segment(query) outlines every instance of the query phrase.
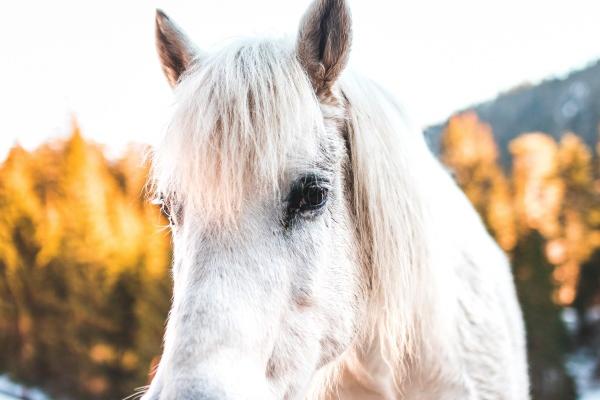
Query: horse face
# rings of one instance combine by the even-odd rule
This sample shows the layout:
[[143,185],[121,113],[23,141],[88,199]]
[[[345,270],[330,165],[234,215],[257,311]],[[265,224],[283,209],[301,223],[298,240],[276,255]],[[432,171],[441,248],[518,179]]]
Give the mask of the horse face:
[[210,398],[227,399],[267,399],[298,398],[308,390],[312,378],[317,371],[340,356],[354,338],[358,319],[361,314],[362,282],[341,163],[336,163],[334,169],[302,171],[295,167],[285,184],[286,192],[279,201],[273,201],[270,196],[255,199],[245,207],[235,228],[207,227],[203,216],[188,208],[180,212],[181,223],[174,222],[175,261],[173,266],[174,298],[167,329],[164,353],[156,379],[155,398],[164,399]]
[[[185,165],[169,180],[190,184],[177,186],[165,198],[172,222],[174,250],[174,297],[166,331],[163,355],[154,380],[144,398],[149,400],[168,399],[291,399],[305,397],[316,375],[332,366],[356,337],[358,323],[364,312],[364,272],[361,266],[352,213],[349,162],[343,130],[343,106],[336,94],[334,83],[346,62],[350,39],[349,14],[343,1],[316,0],[304,17],[292,63],[297,64],[311,96],[299,102],[293,116],[280,115],[274,118],[295,121],[298,116],[310,118],[312,144],[295,146],[293,140],[283,141],[296,147],[283,158],[261,147],[279,149],[275,140],[251,138],[256,151],[235,163],[221,147],[212,143],[213,152],[203,157],[213,160],[204,166],[220,172],[208,178],[193,174],[183,180]],[[223,65],[208,58],[200,63],[193,47],[163,13],[157,15],[158,48],[166,75],[173,86],[177,86],[182,73],[201,74],[202,65]],[[251,82],[262,74],[251,74],[250,85],[272,91],[271,105],[276,107],[292,103],[285,86],[276,86],[282,75],[275,72],[282,64],[277,61],[257,72],[272,71],[274,83]],[[251,173],[270,163],[262,158],[279,158],[275,177],[277,190],[268,190]],[[215,198],[229,198],[219,179],[241,186],[234,212],[220,215],[218,203],[227,210],[232,203],[215,201],[216,207],[205,206]],[[254,107],[250,114],[274,114],[259,91],[241,91]],[[210,109],[215,101],[215,88],[206,97],[207,110],[199,110],[207,120],[215,111]],[[225,161],[239,169],[249,168],[250,173],[227,175]],[[244,152],[244,142],[233,144],[234,138],[217,141]],[[195,201],[190,187],[201,185],[202,201]],[[227,135],[222,118],[213,125]],[[246,66],[262,62],[258,58],[247,60]],[[238,63],[243,61],[243,50],[236,52]],[[204,104],[202,98],[194,98],[195,103]],[[239,126],[229,120],[226,126]],[[197,69],[191,67],[196,61],[200,64]],[[179,143],[194,143],[184,138]]]

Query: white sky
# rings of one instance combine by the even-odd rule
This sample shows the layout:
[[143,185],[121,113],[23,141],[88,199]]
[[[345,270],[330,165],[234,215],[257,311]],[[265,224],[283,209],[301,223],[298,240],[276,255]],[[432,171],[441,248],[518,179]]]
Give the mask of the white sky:
[[[166,110],[172,101],[170,90],[161,72],[154,48],[154,8],[161,7],[204,49],[215,47],[224,39],[251,34],[295,35],[298,21],[311,0],[124,0],[84,1],[66,0],[44,1],[21,0],[3,3],[0,30],[0,159],[16,141],[30,149],[46,139],[67,134],[70,116],[74,114],[82,127],[84,135],[118,150],[131,141],[155,143],[165,123]],[[354,43],[351,62],[356,69],[389,87],[400,99],[415,124],[425,126],[445,119],[452,111],[486,99],[525,81],[535,81],[581,67],[600,57],[600,1],[594,0],[349,0],[354,16]]]

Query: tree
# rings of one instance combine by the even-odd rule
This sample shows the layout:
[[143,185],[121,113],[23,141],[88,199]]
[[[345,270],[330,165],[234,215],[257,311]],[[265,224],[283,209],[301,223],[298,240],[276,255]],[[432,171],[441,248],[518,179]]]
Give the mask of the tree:
[[489,231],[506,251],[511,250],[516,241],[516,236],[511,193],[507,178],[498,163],[498,150],[494,140],[492,131],[489,125],[482,123],[474,112],[468,112],[451,117],[443,133],[441,156],[442,160],[452,171],[457,182],[482,217]]
[[565,328],[560,318],[561,308],[551,300],[554,288],[552,277],[553,266],[547,260],[544,253],[544,238],[539,232],[532,230],[520,238],[514,250],[513,257],[513,268],[516,279],[518,297],[523,310],[527,335],[527,342],[532,398],[547,400],[566,400],[575,398],[575,390],[573,380],[567,375],[564,364],[569,343]]
[[13,149],[0,169],[0,328],[0,350],[0,367],[18,379],[42,387],[57,398],[102,399],[122,398],[147,382],[149,364],[160,352],[162,333],[170,298],[170,280],[168,269],[170,258],[169,235],[163,230],[166,223],[158,211],[146,201],[143,188],[148,167],[143,163],[141,154],[130,151],[126,160],[108,161],[98,146],[87,143],[74,123],[72,135],[65,141],[50,143],[31,153],[19,148]]

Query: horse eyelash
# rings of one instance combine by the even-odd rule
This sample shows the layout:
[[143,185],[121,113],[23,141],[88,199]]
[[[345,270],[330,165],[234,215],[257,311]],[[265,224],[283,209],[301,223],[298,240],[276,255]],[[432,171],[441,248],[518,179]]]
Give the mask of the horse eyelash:
[[150,203],[159,207],[161,212],[168,220],[170,225],[174,226],[177,223],[176,219],[173,215],[172,210],[172,205],[167,204],[169,203],[164,195],[160,194],[154,198]]

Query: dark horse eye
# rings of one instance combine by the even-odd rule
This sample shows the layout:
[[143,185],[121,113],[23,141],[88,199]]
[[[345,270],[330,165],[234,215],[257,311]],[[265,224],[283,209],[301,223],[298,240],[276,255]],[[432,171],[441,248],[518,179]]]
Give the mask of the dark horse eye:
[[288,209],[288,215],[293,216],[299,214],[307,213],[313,211],[317,211],[324,207],[327,201],[328,193],[327,181],[323,180],[316,176],[308,176],[300,179],[294,184],[290,193],[287,199]]
[[303,193],[303,203],[301,204],[301,208],[313,210],[316,209],[321,208],[325,203],[328,191],[323,187],[315,184],[305,187]]

